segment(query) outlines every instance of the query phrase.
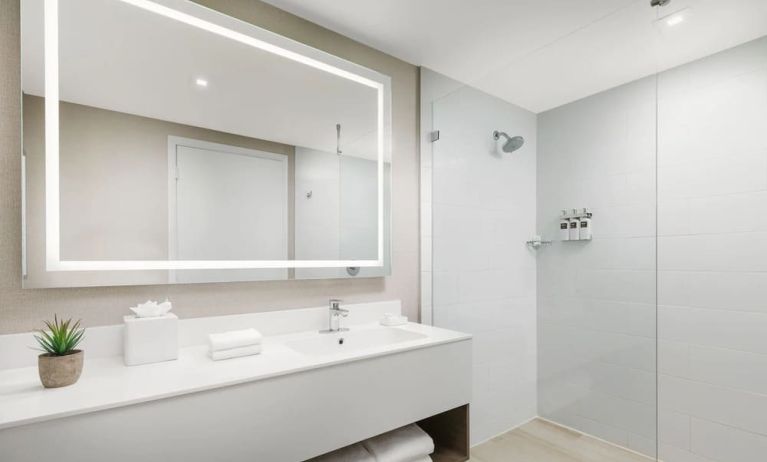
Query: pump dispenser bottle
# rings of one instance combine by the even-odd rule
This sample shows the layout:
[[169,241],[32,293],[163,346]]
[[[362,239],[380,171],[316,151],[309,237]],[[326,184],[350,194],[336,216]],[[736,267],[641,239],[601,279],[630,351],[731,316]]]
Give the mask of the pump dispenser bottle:
[[563,209],[561,212],[559,227],[560,226],[559,236],[561,241],[567,241],[570,239],[569,234],[570,221],[568,217],[568,211]]
[[583,208],[581,213],[579,229],[579,240],[592,240],[592,223],[591,214],[587,208]]
[[574,241],[580,239],[579,224],[580,226],[579,214],[577,209],[572,209],[572,214],[569,221],[569,240]]

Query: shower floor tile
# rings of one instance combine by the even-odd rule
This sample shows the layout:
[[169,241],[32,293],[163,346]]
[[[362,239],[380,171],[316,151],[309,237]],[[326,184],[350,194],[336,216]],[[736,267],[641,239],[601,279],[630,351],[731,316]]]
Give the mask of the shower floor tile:
[[653,459],[638,454],[542,420],[536,419],[522,426],[479,445],[472,449],[470,462],[653,462]]

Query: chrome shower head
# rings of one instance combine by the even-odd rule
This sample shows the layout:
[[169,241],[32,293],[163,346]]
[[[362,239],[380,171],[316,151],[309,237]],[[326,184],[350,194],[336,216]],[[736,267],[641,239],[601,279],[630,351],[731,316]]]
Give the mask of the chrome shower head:
[[503,137],[507,140],[501,147],[502,151],[507,153],[511,153],[519,149],[523,146],[525,139],[521,136],[517,136],[511,137],[507,134],[496,130],[493,133],[493,137],[496,141]]

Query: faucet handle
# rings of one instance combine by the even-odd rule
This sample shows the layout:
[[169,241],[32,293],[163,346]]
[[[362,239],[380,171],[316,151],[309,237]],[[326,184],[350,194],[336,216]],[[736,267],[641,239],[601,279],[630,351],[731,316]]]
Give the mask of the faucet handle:
[[340,303],[343,301],[340,299],[330,299],[329,301],[330,309],[335,310],[341,309],[340,308]]

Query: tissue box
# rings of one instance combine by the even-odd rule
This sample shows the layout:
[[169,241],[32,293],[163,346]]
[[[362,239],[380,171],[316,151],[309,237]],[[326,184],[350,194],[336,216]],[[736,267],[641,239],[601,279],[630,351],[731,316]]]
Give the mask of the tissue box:
[[171,312],[162,316],[140,318],[133,315],[124,316],[124,363],[129,366],[174,360],[178,358],[178,317]]

